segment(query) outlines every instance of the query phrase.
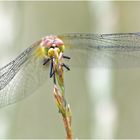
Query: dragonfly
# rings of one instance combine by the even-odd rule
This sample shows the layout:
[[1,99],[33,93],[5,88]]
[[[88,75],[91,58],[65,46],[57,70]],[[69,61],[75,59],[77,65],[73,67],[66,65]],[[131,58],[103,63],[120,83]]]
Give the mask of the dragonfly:
[[[48,75],[53,78],[55,84],[55,71],[53,68],[53,60],[59,57],[62,60],[57,64],[70,71],[70,67],[92,68],[96,67],[102,68],[106,67],[111,68],[131,68],[140,66],[140,33],[124,33],[104,34],[82,33],[65,33],[67,34],[53,35],[49,35],[40,39],[34,43],[13,60],[6,65],[0,69],[0,108],[4,107],[11,104],[15,103],[27,97],[33,93],[43,85],[48,78]],[[68,62],[69,66],[66,64]]]

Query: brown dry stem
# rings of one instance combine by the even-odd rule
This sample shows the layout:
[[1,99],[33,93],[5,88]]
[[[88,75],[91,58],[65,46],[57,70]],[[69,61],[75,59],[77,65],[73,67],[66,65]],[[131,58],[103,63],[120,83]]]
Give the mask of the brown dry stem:
[[58,84],[54,83],[54,95],[57,106],[63,118],[64,126],[66,131],[67,137],[67,139],[72,139],[72,135],[71,120],[72,116],[70,106],[67,102],[65,98],[64,81],[64,74],[62,64],[61,66],[62,60],[62,54],[60,54],[59,58],[54,61],[53,70],[55,71],[57,83]]
[[61,113],[61,114],[63,118],[64,126],[66,131],[67,137],[67,139],[72,139],[72,132],[71,123],[71,119],[72,115],[71,117],[71,112],[69,104],[65,103],[66,102],[64,98],[60,93],[59,90],[55,84],[54,87],[54,95],[56,103],[60,113]]

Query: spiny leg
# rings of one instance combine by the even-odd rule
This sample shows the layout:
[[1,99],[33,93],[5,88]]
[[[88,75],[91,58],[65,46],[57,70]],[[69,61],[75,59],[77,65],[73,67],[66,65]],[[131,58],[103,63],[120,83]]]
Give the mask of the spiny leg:
[[50,70],[50,79],[54,74],[54,78],[53,76],[54,80],[55,85],[56,84],[55,75],[55,71],[53,69],[53,58],[48,58],[44,61],[43,65],[46,65],[51,59]]
[[47,58],[46,60],[45,58],[43,65],[45,65],[53,58]]
[[[53,58],[47,58],[49,59],[45,60],[46,61],[42,64],[45,65],[51,60],[50,67],[50,77],[51,79],[53,75],[54,84],[56,84],[56,81],[55,70],[53,70]],[[65,65],[67,64],[62,63],[62,67],[66,68],[69,72],[70,69],[69,66]],[[67,59],[71,59],[69,58],[71,57],[63,55],[63,58]]]
[[70,70],[69,66],[63,63],[62,62],[62,67],[66,68],[69,72]]
[[50,70],[50,78],[54,75],[53,64],[53,59],[51,59]]
[[55,70],[53,70],[53,59],[51,59],[50,70],[50,77],[51,79],[53,75],[54,84],[56,84],[56,83]]
[[68,59],[72,59],[68,56],[63,55],[63,58]]
[[[69,72],[70,69],[69,66],[63,63],[62,62],[62,67],[66,68]],[[64,60],[65,59],[69,59],[67,60],[72,59],[68,56],[63,55]]]

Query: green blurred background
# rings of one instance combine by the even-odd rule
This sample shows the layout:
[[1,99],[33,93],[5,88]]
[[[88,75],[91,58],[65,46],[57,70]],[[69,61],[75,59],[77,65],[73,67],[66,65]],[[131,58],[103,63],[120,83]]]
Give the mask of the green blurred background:
[[[114,32],[140,32],[140,2],[136,1],[135,2],[107,1],[100,2],[96,1],[57,1],[27,2],[29,1],[15,2],[10,1],[8,2],[1,1],[0,4],[0,65],[2,66],[14,58],[31,44],[35,41],[46,35],[73,32],[113,33]],[[121,139],[126,138],[140,138],[140,108],[139,110],[140,102],[140,69],[135,69],[135,68],[119,70],[85,68],[81,67],[71,67],[71,71],[65,73],[66,96],[71,106],[73,116],[72,121],[72,125],[74,136],[74,138],[119,138]],[[65,132],[62,120],[55,104],[53,96],[52,79],[48,79],[47,84],[42,86],[38,91],[28,98],[23,101],[7,107],[0,110],[0,138],[65,138]]]

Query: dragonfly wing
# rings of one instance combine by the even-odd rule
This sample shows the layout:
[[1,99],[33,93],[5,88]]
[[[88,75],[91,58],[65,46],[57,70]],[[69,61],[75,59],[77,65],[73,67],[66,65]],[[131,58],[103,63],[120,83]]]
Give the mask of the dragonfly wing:
[[47,67],[45,66],[43,66],[43,58],[38,57],[34,54],[36,54],[36,51],[39,46],[40,41],[37,42],[27,49],[22,53],[14,60],[4,67],[0,69],[0,89],[1,87],[0,94],[0,108],[16,102],[23,99],[34,92],[36,90],[44,83],[47,78],[48,73],[47,72]]
[[136,33],[106,34],[97,34],[76,33],[72,33],[68,34],[60,35],[59,37],[63,40],[66,47],[66,54],[72,57],[71,63],[72,66],[85,67],[103,67],[120,68],[135,67],[139,67],[140,65],[140,33]]

